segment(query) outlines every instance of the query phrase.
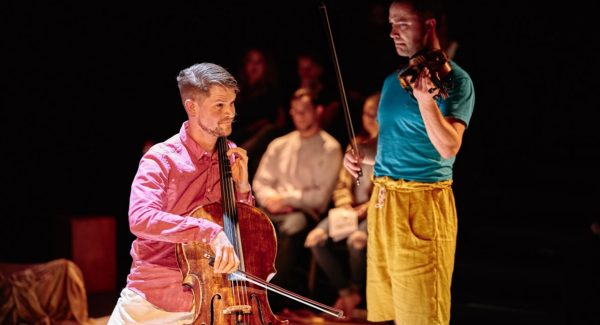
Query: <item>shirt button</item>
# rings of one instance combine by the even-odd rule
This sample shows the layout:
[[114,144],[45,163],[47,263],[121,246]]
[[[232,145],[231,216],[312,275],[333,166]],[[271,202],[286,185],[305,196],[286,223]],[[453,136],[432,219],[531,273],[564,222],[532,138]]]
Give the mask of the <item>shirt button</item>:
[[203,237],[202,242],[205,243],[206,241],[205,237],[204,239]]
[[211,192],[211,191],[210,187],[207,191],[207,192]]

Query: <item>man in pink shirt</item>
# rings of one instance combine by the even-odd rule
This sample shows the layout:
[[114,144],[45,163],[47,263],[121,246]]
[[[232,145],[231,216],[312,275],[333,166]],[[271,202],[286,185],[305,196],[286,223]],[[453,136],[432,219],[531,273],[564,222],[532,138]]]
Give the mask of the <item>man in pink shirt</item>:
[[[229,136],[235,116],[234,101],[238,92],[237,82],[232,75],[220,66],[209,63],[201,63],[182,70],[177,77],[182,102],[188,116],[188,121],[184,122],[179,133],[167,140],[151,147],[141,159],[137,173],[132,183],[129,212],[130,231],[137,236],[131,247],[132,264],[126,285],[109,320],[109,324],[137,324],[142,323],[165,324],[184,324],[193,322],[193,295],[190,289],[182,284],[182,276],[176,258],[176,244],[194,242],[210,244],[215,256],[214,273],[230,273],[236,270],[240,262],[231,244],[220,225],[204,219],[189,216],[191,211],[200,206],[221,200],[220,179],[216,142],[219,137]],[[246,151],[229,141],[227,154],[231,159],[232,177],[236,185],[235,198],[237,202],[255,205],[248,178]]]

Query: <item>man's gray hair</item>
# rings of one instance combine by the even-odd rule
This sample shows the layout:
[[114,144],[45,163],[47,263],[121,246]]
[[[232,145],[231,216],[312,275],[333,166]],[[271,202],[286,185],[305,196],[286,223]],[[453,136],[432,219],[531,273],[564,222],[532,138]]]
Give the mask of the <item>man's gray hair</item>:
[[217,85],[232,89],[237,93],[239,92],[236,80],[227,70],[220,66],[212,63],[198,63],[200,64],[195,64],[181,71],[177,77],[177,81],[182,101],[200,94],[208,96],[212,86]]

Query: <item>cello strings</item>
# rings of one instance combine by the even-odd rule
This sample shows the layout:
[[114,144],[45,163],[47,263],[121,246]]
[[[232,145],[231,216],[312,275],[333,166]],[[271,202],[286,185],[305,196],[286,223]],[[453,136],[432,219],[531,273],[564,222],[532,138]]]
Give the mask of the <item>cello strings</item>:
[[[236,221],[233,224],[232,231],[234,231],[234,239],[235,239],[238,257],[240,260],[240,268],[245,270],[245,265],[243,247],[241,242],[241,238],[239,228],[239,218],[237,209],[237,205],[235,199],[235,187],[234,182],[232,177],[230,177],[229,187],[230,193],[230,208],[232,209],[231,214],[232,218]],[[237,291],[239,296],[241,294],[242,299],[239,300],[245,305],[249,305],[248,301],[248,297],[247,286],[245,281],[236,280],[237,287],[241,289]],[[230,160],[226,157],[229,166],[228,171],[231,175],[232,172],[231,169]],[[243,323],[250,323],[247,320]],[[242,312],[244,317],[248,317]],[[225,145],[226,145],[226,141],[224,141]],[[227,149],[227,146],[224,148]]]
[[[231,224],[231,211],[229,210],[230,202],[229,198],[230,194],[228,183],[227,166],[228,168],[226,157],[226,146],[223,144],[227,142],[224,137],[218,137],[218,148],[219,168],[221,180],[221,185],[223,217],[223,226],[228,238],[233,241],[233,234]],[[236,294],[235,285],[230,282],[234,303],[236,300]],[[228,278],[229,280],[229,275],[226,275]]]
[[[231,196],[232,196],[230,182],[230,176],[228,172],[230,171],[230,161],[226,154],[228,148],[226,138],[222,137],[220,139],[220,151],[222,162],[222,171],[224,182],[221,183],[225,186],[223,193],[223,207],[226,211],[225,215],[227,218],[228,225],[227,229],[229,234],[228,238],[231,240],[237,254],[237,244],[233,225],[235,224],[236,220],[233,220],[234,214],[232,207]],[[231,285],[234,300],[238,305],[240,300],[240,293],[236,290],[238,287],[238,281],[233,281],[229,284]]]
[[[230,200],[230,206],[232,210],[231,214],[235,220],[233,230],[235,233],[235,240],[237,249],[236,253],[237,253],[240,260],[240,265],[239,269],[245,270],[245,264],[243,248],[241,240],[241,236],[239,228],[240,227],[239,218],[236,201],[235,200],[235,186],[232,176],[229,183],[230,184],[229,189],[231,191]],[[245,305],[251,306],[248,301],[249,299],[247,284],[247,281],[236,280],[240,289],[238,292],[242,297],[241,301]],[[251,317],[242,312],[243,319]],[[230,174],[232,173],[231,168],[229,163],[227,166],[229,166],[228,170]],[[245,319],[244,323],[250,324],[249,320]],[[226,161],[230,163],[230,159]],[[233,159],[237,159],[234,156]],[[223,142],[226,144],[226,141]]]
[[[231,172],[230,160],[226,153],[228,148],[226,137],[220,137],[219,140],[220,167],[222,166],[220,174],[222,178],[226,182],[221,182],[225,187],[222,191],[223,207],[226,211],[227,220],[224,219],[224,223],[228,224],[227,230],[228,236],[235,248],[235,252],[238,256],[242,266],[243,258],[243,253],[241,250],[241,244],[237,228],[239,224],[235,200],[235,192]],[[234,278],[230,284],[232,289],[233,299],[236,305],[247,304],[246,289],[245,283],[237,278]],[[245,315],[242,310],[242,316],[246,316]],[[228,278],[231,278],[228,274]],[[235,289],[240,288],[240,290]]]

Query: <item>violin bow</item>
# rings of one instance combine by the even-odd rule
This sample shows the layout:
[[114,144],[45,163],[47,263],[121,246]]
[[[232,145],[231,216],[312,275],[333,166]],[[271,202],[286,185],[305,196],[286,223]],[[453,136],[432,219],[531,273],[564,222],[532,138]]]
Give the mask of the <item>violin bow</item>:
[[[347,99],[340,71],[336,52],[325,4],[322,1],[320,7],[323,21],[326,28],[328,40],[329,45],[333,60],[336,75],[338,82],[339,90],[345,117],[348,134],[350,139],[351,149],[352,153],[358,162],[357,150],[357,146],[356,139],[353,126],[351,120],[350,112],[348,106]],[[357,186],[361,184],[359,178],[362,177],[362,169],[358,169],[358,177],[356,178],[356,182]]]

